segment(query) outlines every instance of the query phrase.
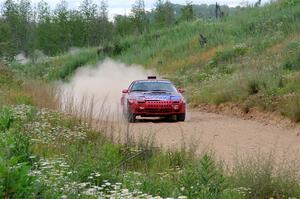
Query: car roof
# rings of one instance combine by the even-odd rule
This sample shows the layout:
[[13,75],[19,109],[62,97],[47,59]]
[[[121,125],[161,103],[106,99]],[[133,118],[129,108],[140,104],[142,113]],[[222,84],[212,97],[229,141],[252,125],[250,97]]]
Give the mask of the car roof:
[[149,79],[145,80],[136,80],[133,82],[158,82],[167,83],[171,83],[171,81],[167,80],[162,80],[152,79]]

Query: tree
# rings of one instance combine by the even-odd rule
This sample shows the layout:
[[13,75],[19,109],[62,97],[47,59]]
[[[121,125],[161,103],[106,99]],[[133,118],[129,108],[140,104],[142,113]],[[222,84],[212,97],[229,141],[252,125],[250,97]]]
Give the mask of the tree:
[[96,42],[96,38],[94,33],[96,28],[96,21],[97,5],[92,2],[94,1],[90,0],[83,0],[83,1],[80,7],[80,10],[82,14],[84,22],[85,27],[84,28],[82,31],[85,36],[85,44],[89,46]]
[[3,15],[7,24],[8,24],[11,34],[12,42],[13,42],[12,46],[14,46],[16,51],[15,50],[15,54],[16,54],[22,51],[27,55],[29,54],[30,48],[30,42],[31,42],[30,38],[33,29],[31,21],[32,19],[32,12],[31,5],[29,0],[20,0],[18,5],[17,4],[11,0],[6,0],[4,4],[3,11]]
[[132,18],[134,26],[135,26],[138,33],[143,33],[146,29],[148,24],[146,16],[145,7],[145,5],[144,0],[136,0],[132,7]]
[[168,27],[174,24],[175,22],[175,16],[173,6],[168,0],[164,2],[163,0],[158,0],[156,3],[155,8],[155,12],[154,10],[155,15],[155,17],[154,15],[156,25],[161,28],[164,27]]
[[165,22],[166,26],[169,26],[174,25],[175,21],[175,15],[173,6],[169,0],[167,0],[165,3],[164,9],[165,15]]
[[65,0],[61,0],[54,11],[54,15],[53,20],[55,32],[54,39],[56,47],[55,46],[55,51],[57,52],[61,51],[62,52],[68,50],[69,46],[70,48],[70,43],[71,33],[69,27],[69,14],[70,14],[67,8],[67,3]]
[[183,21],[192,21],[194,18],[195,17],[194,14],[193,8],[192,1],[187,1],[186,4],[181,10],[180,20]]
[[114,19],[114,29],[116,34],[120,36],[125,36],[130,34],[134,32],[134,27],[132,22],[130,18],[131,17],[120,15],[116,15]]
[[71,10],[69,14],[69,22],[68,22],[70,30],[69,30],[71,34],[70,35],[71,45],[70,47],[74,46],[78,47],[82,47],[87,45],[87,36],[85,32],[86,22],[83,17],[81,12],[77,10]]
[[25,55],[28,56],[33,52],[34,44],[34,40],[32,40],[33,36],[32,34],[34,29],[32,21],[33,17],[32,13],[33,13],[30,2],[29,0],[20,0],[19,6],[19,19],[18,30],[19,28],[18,36],[20,40],[20,42],[19,49],[25,52]]
[[1,61],[1,57],[5,57],[4,58],[9,60],[13,59],[14,56],[16,51],[16,46],[14,46],[14,43],[11,36],[12,35],[11,30],[11,29],[7,23],[2,19],[0,18],[0,55],[0,59]]
[[43,0],[42,0],[38,3],[37,10],[37,26],[35,31],[36,33],[36,38],[35,38],[37,43],[36,45],[38,49],[43,51],[44,53],[49,55],[53,55],[57,52],[58,48],[56,40],[58,39],[57,36],[57,27],[54,23],[53,21],[53,17],[51,14],[51,10],[49,4]]
[[100,4],[98,20],[97,18],[97,28],[98,38],[99,36],[98,42],[99,42],[103,45],[106,41],[111,39],[112,27],[109,21],[108,16],[108,6],[107,1],[103,0],[102,0]]

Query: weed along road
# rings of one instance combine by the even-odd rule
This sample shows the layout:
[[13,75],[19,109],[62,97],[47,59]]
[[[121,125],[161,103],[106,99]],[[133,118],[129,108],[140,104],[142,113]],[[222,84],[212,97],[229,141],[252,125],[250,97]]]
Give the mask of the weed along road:
[[155,143],[165,148],[178,148],[184,146],[195,150],[199,155],[205,152],[212,151],[218,159],[229,163],[234,160],[237,156],[243,156],[256,155],[260,153],[263,155],[272,154],[279,160],[287,159],[292,160],[299,159],[298,155],[300,151],[300,145],[299,128],[273,124],[268,124],[254,120],[247,120],[240,118],[217,114],[197,111],[194,110],[189,112],[187,121],[178,123],[159,120],[148,120],[144,119],[130,125],[132,135],[137,138],[142,136],[149,137],[153,136]]

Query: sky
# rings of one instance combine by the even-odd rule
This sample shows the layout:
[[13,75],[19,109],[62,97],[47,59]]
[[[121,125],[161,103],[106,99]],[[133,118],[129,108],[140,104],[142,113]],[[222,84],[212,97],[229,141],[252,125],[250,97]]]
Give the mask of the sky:
[[[109,8],[109,12],[110,18],[118,14],[129,14],[131,9],[132,4],[134,4],[135,0],[107,0]],[[240,5],[246,5],[246,3],[252,4],[256,2],[258,0],[192,0],[193,4],[214,4],[217,2],[222,5],[227,5],[231,7],[237,6]],[[65,0],[68,2],[68,6],[71,8],[77,8],[80,4],[82,0]],[[146,10],[150,10],[154,7],[155,3],[158,0],[145,0],[145,4]],[[54,8],[55,6],[60,0],[43,0],[50,4],[50,6]],[[185,4],[187,0],[169,0],[173,3],[181,4]],[[262,4],[267,2],[271,0],[262,0]],[[30,0],[34,3],[36,3],[40,0]],[[6,0],[0,0],[0,4],[1,4]],[[100,0],[94,0],[95,3],[100,2]]]

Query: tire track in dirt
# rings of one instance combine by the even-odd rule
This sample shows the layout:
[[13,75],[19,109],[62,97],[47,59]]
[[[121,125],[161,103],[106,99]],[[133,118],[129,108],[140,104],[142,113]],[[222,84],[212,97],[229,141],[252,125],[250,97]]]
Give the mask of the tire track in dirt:
[[138,120],[137,123],[130,124],[130,134],[136,138],[143,136],[149,136],[153,135],[157,144],[165,148],[181,147],[182,145],[195,147],[197,155],[207,151],[213,151],[218,159],[230,163],[238,156],[245,156],[254,155],[258,153],[265,154],[272,152],[280,159],[296,160],[300,159],[298,155],[300,151],[300,139],[299,135],[300,129],[297,127],[291,127],[264,123],[259,121],[251,120],[247,120],[235,117],[211,113],[196,111],[194,110],[189,113],[189,121],[177,123],[173,122],[168,122],[161,120],[147,119]]

